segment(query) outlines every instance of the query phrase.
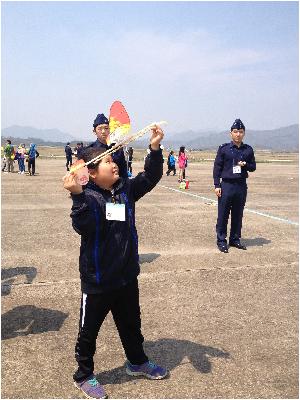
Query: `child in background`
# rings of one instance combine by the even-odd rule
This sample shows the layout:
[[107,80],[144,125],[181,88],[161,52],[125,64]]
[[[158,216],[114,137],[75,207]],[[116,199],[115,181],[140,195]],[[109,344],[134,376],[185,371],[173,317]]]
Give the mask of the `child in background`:
[[8,138],[7,143],[4,149],[4,154],[6,158],[6,160],[8,171],[9,172],[13,173],[14,171],[14,165],[15,151],[14,147],[11,143],[11,139],[10,141]]
[[5,169],[7,165],[6,157],[7,156],[3,155],[2,162],[2,172],[5,172]]
[[[83,191],[82,186],[76,183],[75,175],[71,174],[64,176],[64,188],[70,191],[73,201],[71,217],[73,227],[77,233],[81,235],[80,262],[80,269],[82,296],[81,302],[80,325],[75,351],[78,368],[73,376],[75,386],[83,392],[88,398],[107,398],[104,389],[97,380],[94,374],[94,365],[93,358],[96,348],[96,340],[100,328],[107,314],[111,311],[120,336],[127,359],[125,372],[129,375],[136,376],[144,376],[150,379],[161,379],[167,376],[167,370],[152,363],[144,352],[143,345],[144,339],[141,332],[141,326],[138,282],[137,277],[140,271],[138,255],[138,238],[135,223],[135,202],[154,188],[161,178],[163,171],[163,158],[159,144],[163,137],[163,131],[158,127],[154,127],[151,138],[151,148],[148,161],[144,172],[140,173],[133,179],[119,178],[119,169],[109,154],[99,162],[88,165],[90,180]],[[107,149],[89,147],[82,153],[82,158],[86,163],[102,153]]]
[[18,158],[19,172],[17,173],[21,174],[24,174],[25,172],[25,152],[26,154],[25,144],[20,144],[20,145],[17,152]]
[[37,157],[39,157],[39,154],[34,143],[31,143],[30,146],[28,153],[28,171],[30,176],[34,176],[35,174],[35,162]]
[[169,153],[167,165],[168,167],[168,171],[166,173],[167,176],[169,176],[170,172],[173,171],[173,176],[176,175],[176,167],[175,169],[176,163],[176,161],[173,150]]
[[186,166],[187,165],[187,161],[188,159],[185,153],[185,147],[183,146],[181,146],[179,152],[178,158],[179,172],[179,177],[178,182],[182,182],[185,177],[184,175]]

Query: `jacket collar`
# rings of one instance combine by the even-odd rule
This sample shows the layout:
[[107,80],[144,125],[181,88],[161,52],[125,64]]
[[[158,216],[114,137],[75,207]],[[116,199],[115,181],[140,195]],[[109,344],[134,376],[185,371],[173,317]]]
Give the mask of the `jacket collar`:
[[[89,181],[86,186],[86,188],[94,190],[100,193],[107,193],[111,194],[111,191],[101,188],[93,182],[91,181]],[[116,193],[120,192],[123,188],[125,184],[125,180],[123,178],[119,178],[117,182],[113,185],[113,189],[114,193]]]
[[[231,148],[234,147],[238,148],[234,143],[232,140],[230,143],[230,146]],[[245,145],[242,141],[240,148],[246,147],[245,146]]]
[[101,147],[107,149],[110,147],[108,145],[101,142],[100,141],[98,138],[97,139],[94,143],[95,146],[96,144],[96,147]]

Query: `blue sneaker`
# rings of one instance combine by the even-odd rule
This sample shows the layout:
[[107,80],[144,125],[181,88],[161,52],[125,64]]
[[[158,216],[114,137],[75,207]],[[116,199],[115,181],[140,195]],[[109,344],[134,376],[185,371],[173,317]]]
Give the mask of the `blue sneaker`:
[[165,368],[158,366],[152,362],[148,361],[141,365],[134,365],[127,361],[126,366],[126,373],[131,376],[144,376],[148,378],[149,379],[161,379],[165,378],[168,374],[168,372]]
[[104,389],[97,380],[95,376],[96,375],[91,375],[90,377],[85,380],[81,382],[78,382],[74,381],[74,383],[75,387],[76,387],[83,392],[86,397],[90,399],[105,399],[108,397],[107,396]]

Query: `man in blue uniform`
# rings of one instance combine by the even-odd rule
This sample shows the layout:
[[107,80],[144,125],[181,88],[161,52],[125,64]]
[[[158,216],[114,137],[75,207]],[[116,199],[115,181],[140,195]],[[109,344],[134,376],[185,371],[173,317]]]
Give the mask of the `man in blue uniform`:
[[[90,145],[86,147],[103,148],[107,149],[112,148],[113,144],[107,146],[107,139],[109,136],[110,132],[108,119],[106,118],[104,114],[98,114],[93,124],[93,130],[96,136],[97,136],[97,140]],[[113,161],[118,165],[119,169],[119,176],[125,178],[128,176],[127,171],[127,164],[125,158],[123,149],[121,149],[112,154]]]
[[[248,178],[248,171],[252,172],[256,170],[256,164],[253,150],[251,146],[243,143],[243,139],[245,135],[245,127],[243,123],[240,119],[236,119],[231,128],[231,134],[232,142],[224,144],[219,147],[214,163],[213,176],[215,188],[215,192],[218,197],[218,216],[216,228],[217,236],[217,246],[221,252],[228,253],[227,236],[227,227],[229,215],[231,211],[231,228],[229,240],[229,245],[246,251],[246,247],[240,243],[241,233],[243,212],[246,200],[247,190],[246,178]],[[219,181],[222,177],[222,182]]]
[[72,164],[72,150],[70,146],[70,145],[69,141],[65,147],[66,161],[66,165],[67,171],[71,170],[69,168]]

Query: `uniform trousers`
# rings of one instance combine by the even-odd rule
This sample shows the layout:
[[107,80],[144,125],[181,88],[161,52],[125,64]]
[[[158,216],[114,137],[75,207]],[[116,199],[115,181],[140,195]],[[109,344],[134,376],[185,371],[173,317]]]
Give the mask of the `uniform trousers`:
[[227,243],[226,239],[227,235],[227,226],[230,213],[231,215],[231,227],[229,241],[231,243],[236,243],[240,241],[241,235],[243,212],[246,201],[247,193],[247,186],[245,181],[225,181],[223,180],[221,184],[221,197],[218,198],[218,217],[216,226],[217,240],[217,245],[223,245]]
[[66,159],[66,167],[68,171],[69,169],[69,168],[72,164],[72,156],[67,156]]

